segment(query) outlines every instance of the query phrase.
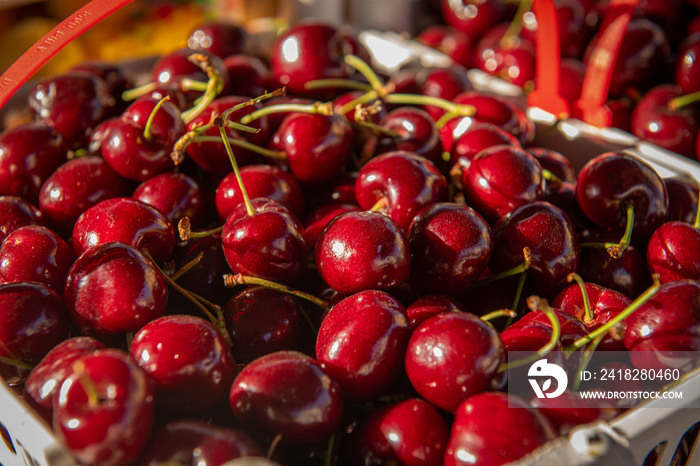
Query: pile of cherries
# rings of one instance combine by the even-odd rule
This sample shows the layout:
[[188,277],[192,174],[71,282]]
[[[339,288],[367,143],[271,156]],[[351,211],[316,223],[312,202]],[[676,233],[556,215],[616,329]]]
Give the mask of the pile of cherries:
[[[570,389],[556,402],[507,394],[508,351],[529,351],[542,359],[553,350],[628,352],[628,360],[610,362],[618,368],[668,368],[664,351],[700,351],[700,239],[697,184],[684,178],[663,179],[643,161],[616,151],[598,155],[576,174],[566,156],[538,145],[534,125],[511,100],[474,90],[461,66],[400,71],[390,77],[373,72],[367,52],[344,27],[309,20],[290,27],[265,57],[253,55],[248,33],[233,24],[206,23],[189,35],[188,47],[159,58],[146,85],[135,86],[119,66],[92,62],[35,84],[28,95],[28,120],[6,128],[0,135],[0,374],[48,424],[80,463],[102,465],[155,464],[410,465],[498,465],[514,461],[576,425],[615,416],[627,407],[589,404]],[[580,365],[562,360],[574,380]],[[687,371],[699,361],[675,361]]]

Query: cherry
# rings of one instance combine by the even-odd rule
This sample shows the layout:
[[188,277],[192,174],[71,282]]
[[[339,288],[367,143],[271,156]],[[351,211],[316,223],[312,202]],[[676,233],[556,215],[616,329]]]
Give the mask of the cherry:
[[374,158],[364,165],[360,171],[355,187],[356,196],[359,206],[364,209],[370,209],[379,203],[379,211],[385,213],[395,221],[403,230],[407,231],[413,218],[424,208],[436,202],[443,202],[447,200],[447,184],[445,178],[434,164],[428,160],[411,152],[401,151],[391,151]]
[[318,238],[314,252],[316,268],[325,282],[335,290],[345,294],[351,294],[370,289],[384,290],[396,287],[407,279],[411,268],[411,257],[407,237],[398,224],[384,214],[370,211],[351,211],[340,215],[330,221]]
[[[199,317],[180,315],[170,315],[154,319],[139,330],[135,335],[129,349],[129,354],[146,373],[154,386],[156,408],[167,415],[180,417],[201,416],[227,399],[229,389],[234,377],[235,361],[225,341],[213,325]],[[200,396],[203,389],[207,396]]]
[[28,106],[35,115],[37,121],[53,128],[62,135],[68,148],[77,149],[85,146],[90,136],[91,131],[102,121],[112,116],[115,111],[116,100],[110,93],[108,85],[100,78],[93,73],[76,71],[66,73],[45,78],[35,85],[28,97]]
[[[258,164],[242,167],[240,171],[243,183],[250,198],[265,197],[276,201],[288,208],[298,218],[302,218],[305,210],[305,203],[300,184],[295,176],[279,167],[272,165],[263,165]],[[232,210],[243,202],[244,198],[235,173],[230,173],[222,179],[216,190],[215,202],[220,221],[224,223]]]
[[535,45],[529,40],[508,33],[508,24],[496,25],[486,31],[475,45],[472,60],[473,66],[487,73],[498,77],[517,86],[530,89],[534,86],[535,70],[536,65],[535,54]]
[[352,295],[337,303],[324,318],[319,329],[316,345],[316,358],[331,377],[339,383],[342,388],[345,399],[352,402],[364,402],[372,400],[386,393],[397,379],[403,368],[403,359],[410,332],[405,310],[398,300],[384,292],[375,290],[367,290]]
[[338,78],[349,78],[353,73],[353,69],[344,63],[344,57],[349,54],[358,55],[366,55],[364,49],[345,28],[315,20],[299,21],[278,38],[273,45],[270,58],[272,77],[280,86],[284,86],[291,92],[298,95],[313,95],[317,90],[310,91],[306,87],[307,82],[321,79]]
[[[465,169],[469,167],[473,159],[479,152],[492,146],[501,145],[512,145],[516,147],[520,147],[520,142],[516,137],[502,128],[494,124],[486,122],[471,121],[467,119],[461,121],[469,127],[464,131],[456,128],[454,131],[460,135],[454,139],[450,148],[442,147],[451,154],[448,164],[452,168],[456,163]],[[451,141],[451,138],[444,141],[447,142]]]
[[44,215],[38,208],[22,198],[14,196],[0,196],[0,242],[4,240],[7,235],[16,229],[23,226],[34,225],[42,225],[46,223]]
[[410,326],[413,331],[423,322],[433,316],[449,312],[467,312],[466,308],[454,298],[444,294],[435,293],[423,295],[406,307],[406,312]]
[[555,432],[549,421],[538,411],[528,405],[526,401],[518,397],[499,392],[477,394],[467,399],[458,407],[444,456],[444,466],[475,464],[487,466],[505,464],[519,459],[555,437]]
[[473,44],[469,36],[464,32],[451,26],[442,24],[434,24],[424,29],[416,36],[416,40],[437,50],[448,56],[456,63],[466,67],[471,67],[471,52]]
[[190,102],[201,96],[202,91],[190,90],[183,84],[188,80],[198,82],[208,82],[208,75],[196,63],[190,59],[195,53],[204,54],[216,69],[218,74],[222,80],[222,84],[224,88],[228,85],[226,72],[221,58],[207,51],[195,51],[189,48],[180,48],[160,57],[151,69],[151,73],[154,83],[160,87],[172,87],[183,91]]
[[270,71],[267,65],[259,58],[245,54],[228,55],[224,60],[223,64],[227,72],[229,79],[228,84],[230,89],[238,95],[242,95],[252,97],[263,95],[271,86],[269,86],[269,77]]
[[[214,303],[224,303],[230,296],[230,292],[225,288],[222,276],[229,271],[223,252],[220,236],[214,235],[178,243],[174,253],[174,258],[177,270],[181,269],[193,261],[197,261],[194,265],[177,278],[177,283],[187,290]],[[190,302],[182,299],[182,294],[170,295],[169,306],[173,308],[184,306],[191,310]],[[190,313],[190,311],[179,311],[176,313]]]
[[82,62],[71,68],[70,72],[84,72],[92,74],[98,77],[106,83],[109,95],[114,99],[112,114],[117,114],[123,111],[129,105],[123,98],[123,93],[133,88],[134,84],[123,68],[109,62],[100,60],[92,60],[90,61]]
[[700,62],[698,62],[698,57],[700,53],[700,33],[694,33],[686,37],[680,46],[675,59],[674,74],[674,82],[679,85],[683,94],[688,94],[700,91]]
[[60,236],[48,228],[38,225],[29,225],[14,230],[7,236],[0,246],[0,279],[2,283],[23,282],[37,282],[42,283],[58,293],[63,293],[66,279],[69,270],[75,259],[72,249]]
[[39,198],[39,207],[49,222],[61,236],[68,237],[72,233],[74,225],[81,214],[90,207],[106,199],[127,196],[130,190],[128,183],[113,170],[101,156],[81,156],[67,161],[57,168],[46,180],[42,186]]
[[694,223],[698,207],[698,187],[696,181],[680,176],[674,176],[663,179],[668,195],[668,201],[667,220],[671,221],[675,220],[679,221],[683,221],[690,224]]
[[80,332],[100,339],[107,338],[127,332],[136,332],[147,323],[165,314],[168,298],[168,290],[165,280],[152,262],[139,250],[121,242],[109,242],[91,248],[83,253],[75,262],[69,272],[64,292],[66,304],[71,319]]
[[232,385],[229,398],[232,411],[241,424],[247,428],[271,438],[281,434],[281,443],[292,445],[310,444],[328,439],[339,425],[342,418],[343,408],[343,400],[340,387],[327,373],[315,359],[294,351],[280,351],[263,356],[250,363],[239,372]]
[[329,116],[317,113],[292,113],[285,118],[273,136],[270,144],[272,148],[283,151],[287,156],[287,162],[292,173],[301,183],[316,184],[328,182],[342,172],[350,157],[351,137],[351,127],[347,119],[343,115],[334,114]]
[[20,197],[35,205],[38,203],[41,186],[61,164],[65,162],[67,152],[64,137],[56,130],[46,124],[36,123],[28,123],[7,129],[0,134],[0,194]]
[[419,108],[406,106],[395,109],[389,112],[379,123],[382,127],[396,133],[396,137],[382,135],[378,136],[374,150],[375,154],[401,150],[415,153],[424,157],[439,165],[441,156],[439,134],[434,121],[427,112]]
[[406,352],[405,361],[406,372],[413,387],[421,396],[434,405],[445,410],[455,412],[462,401],[475,394],[493,388],[499,366],[504,361],[504,349],[497,332],[491,325],[483,321],[473,314],[461,312],[448,312],[431,317],[419,325],[411,335]]
[[462,179],[463,191],[468,203],[472,206],[488,221],[492,223],[504,215],[523,205],[533,202],[542,200],[544,195],[544,178],[541,167],[538,161],[523,149],[510,145],[497,145],[483,150],[474,157],[468,169],[462,172]]
[[632,114],[632,133],[640,138],[676,153],[695,159],[695,139],[700,127],[700,113],[694,105],[688,105],[680,107],[675,106],[673,100],[683,95],[680,87],[668,84],[662,84],[654,87],[646,92],[636,105]]
[[541,166],[555,176],[562,182],[567,183],[576,183],[576,173],[570,160],[560,153],[552,149],[541,147],[529,147],[525,150],[537,159]]
[[149,253],[157,263],[162,263],[172,255],[175,241],[175,234],[172,225],[163,214],[152,206],[132,198],[113,198],[102,201],[86,210],[77,220],[74,227],[72,237],[72,246],[77,256],[92,247],[114,241],[120,241],[133,246]]
[[236,360],[241,363],[248,363],[260,357],[273,352],[293,349],[297,341],[300,331],[300,313],[299,306],[292,296],[274,289],[263,287],[249,287],[239,292],[228,300],[222,308],[226,322],[226,327],[233,343],[232,350]]
[[0,342],[0,356],[22,363],[31,364],[36,364],[55,346],[68,338],[70,333],[70,324],[62,297],[44,284],[29,282],[17,282],[0,284]]
[[251,275],[291,285],[299,281],[306,267],[306,256],[308,247],[304,238],[302,223],[285,207],[272,199],[264,198],[257,198],[250,201],[250,211],[246,203],[241,204],[231,211],[223,227],[222,242],[225,257],[234,274],[241,273],[245,275]]
[[66,340],[58,344],[47,353],[42,359],[31,371],[25,380],[24,389],[24,399],[51,425],[52,419],[54,398],[58,393],[61,385],[65,379],[72,371],[72,363],[78,359],[99,349],[104,349],[105,345],[92,337],[78,336]]
[[[643,241],[665,220],[668,201],[666,190],[662,179],[654,169],[639,159],[623,153],[606,152],[590,160],[580,171],[577,180],[577,197],[581,208],[588,218],[600,226],[621,231],[630,220],[634,229],[633,239]],[[630,239],[625,236],[622,241],[628,244]],[[627,244],[620,244],[619,249],[624,250]]]
[[[426,96],[435,97],[449,101],[451,101],[458,95],[464,92],[471,91],[473,87],[471,82],[467,76],[466,70],[463,66],[453,65],[446,67],[426,68],[421,70],[416,77],[417,82],[420,87],[420,93]],[[425,109],[436,122],[446,112],[442,109],[432,105],[425,105]]]
[[495,272],[501,272],[515,267],[523,262],[523,248],[529,248],[531,255],[530,265],[527,271],[527,284],[537,293],[546,297],[555,295],[565,285],[568,274],[577,271],[580,259],[578,239],[572,224],[564,211],[544,201],[537,201],[519,207],[500,219],[493,227],[492,232],[494,247],[489,267]]
[[464,0],[441,0],[442,12],[443,17],[446,23],[466,33],[469,37],[474,42],[492,25],[507,19],[510,12],[510,7],[508,2],[501,0],[479,3],[475,3]]
[[420,289],[430,293],[443,293],[453,295],[458,295],[466,291],[485,270],[491,257],[493,242],[489,225],[476,211],[465,205],[449,203],[437,203],[428,207],[415,217],[408,232],[409,244],[412,253],[411,278],[413,284]]
[[191,31],[187,40],[187,45],[189,49],[199,51],[204,51],[217,56],[223,59],[231,55],[245,53],[250,45],[250,39],[245,29],[235,24],[216,21],[212,21],[206,23],[200,24]]
[[149,97],[143,97],[130,105],[118,120],[114,120],[107,128],[107,132],[101,145],[101,153],[107,162],[117,173],[125,178],[137,181],[144,181],[158,174],[173,170],[174,164],[171,155],[174,143],[185,133],[185,125],[180,115],[180,110],[170,101],[158,101]]
[[648,269],[650,273],[657,274],[662,283],[685,279],[700,280],[700,231],[697,223],[693,225],[679,221],[670,221],[659,226],[652,234],[647,244],[646,255]]
[[170,172],[157,175],[141,183],[132,194],[133,198],[155,208],[164,215],[172,225],[176,225],[184,217],[188,217],[193,227],[199,227],[206,223],[206,210],[204,194],[198,183],[187,174]]
[[137,459],[147,443],[152,426],[154,414],[152,386],[147,376],[125,352],[117,349],[101,349],[84,356],[73,363],[71,372],[65,379],[58,394],[54,399],[54,431],[58,437],[73,453],[80,462],[103,465],[129,464]]
[[448,428],[439,410],[421,398],[410,398],[381,408],[361,420],[346,442],[348,465],[359,465],[385,463],[393,461],[409,466],[425,466],[442,464],[442,458],[449,434]]
[[263,453],[256,440],[242,429],[218,426],[195,420],[179,420],[170,422],[155,431],[140,461],[140,466],[156,466],[163,463],[182,464],[196,464],[204,466],[218,466],[226,464],[235,459],[253,456],[261,456]]
[[344,213],[351,212],[356,212],[360,210],[358,206],[353,204],[337,203],[333,203],[320,206],[306,217],[304,221],[305,238],[308,245],[314,249],[318,239],[325,228],[334,218]]

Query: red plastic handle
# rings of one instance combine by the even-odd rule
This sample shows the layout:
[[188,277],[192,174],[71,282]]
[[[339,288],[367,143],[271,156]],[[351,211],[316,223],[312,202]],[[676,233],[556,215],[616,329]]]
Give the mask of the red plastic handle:
[[20,87],[25,84],[38,69],[65,46],[96,24],[133,0],[92,0],[67,18],[50,31],[14,62],[0,77],[0,107],[4,106]]
[[557,15],[553,0],[533,0],[533,10],[537,19],[538,26],[536,34],[537,49],[536,74],[536,87],[528,96],[528,105],[532,107],[539,107],[561,118],[569,115],[569,104],[560,94],[561,68],[561,62]]
[[609,127],[612,122],[612,114],[610,110],[605,104],[607,99],[612,76],[620,49],[623,40],[630,20],[638,0],[612,0],[605,15],[596,44],[588,61],[580,98],[571,109],[574,116],[592,125],[600,127]]

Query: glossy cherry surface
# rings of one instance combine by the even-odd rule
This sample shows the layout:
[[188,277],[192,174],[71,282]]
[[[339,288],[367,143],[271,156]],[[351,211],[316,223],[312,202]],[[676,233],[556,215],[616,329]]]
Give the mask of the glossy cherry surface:
[[685,279],[700,280],[700,231],[692,225],[684,222],[672,221],[663,224],[656,229],[649,240],[646,253],[649,272],[658,274],[661,283]]
[[443,148],[450,153],[449,167],[451,167],[458,163],[466,169],[470,165],[472,160],[479,152],[492,146],[506,144],[512,145],[516,147],[520,147],[520,142],[516,137],[499,126],[488,122],[470,122],[465,119],[464,123],[468,128],[464,131],[460,128],[455,130],[458,135],[449,148]]
[[46,219],[42,212],[34,205],[20,197],[14,196],[0,196],[0,241],[4,240],[5,237],[14,230],[23,226],[34,225],[46,225]]
[[416,329],[421,323],[433,316],[449,312],[467,312],[467,309],[458,301],[454,298],[448,295],[436,293],[432,293],[423,295],[414,301],[406,307],[406,312],[412,331]]
[[694,224],[698,206],[698,185],[694,180],[681,176],[671,176],[663,179],[665,184],[668,196],[668,201],[667,220],[672,221],[676,220],[685,222],[690,224]]
[[147,323],[165,314],[168,298],[168,290],[165,280],[149,259],[137,249],[124,243],[110,242],[89,249],[76,260],[69,272],[64,293],[67,308],[74,325],[84,334],[98,337],[108,337],[129,332],[136,332]]
[[335,305],[324,318],[319,329],[316,345],[316,358],[333,379],[338,381],[343,390],[344,398],[355,402],[363,402],[373,400],[387,391],[402,371],[404,355],[410,332],[405,310],[398,300],[384,292],[372,290],[357,293],[346,298]]
[[351,294],[370,289],[388,289],[398,286],[408,277],[411,267],[411,255],[406,235],[396,222],[384,214],[370,211],[357,211],[343,213],[330,221],[318,238],[314,252],[316,267],[322,279],[335,290],[345,294]]
[[187,45],[189,49],[206,51],[223,59],[231,55],[244,53],[249,45],[249,36],[245,29],[240,26],[229,22],[215,21],[211,21],[199,25],[191,31],[187,40]]
[[154,176],[140,184],[133,193],[132,197],[155,208],[164,215],[172,225],[176,225],[184,217],[188,217],[193,227],[198,228],[204,225],[207,217],[204,192],[196,181],[191,177],[183,173],[170,172]]
[[400,107],[389,112],[379,123],[383,127],[398,134],[397,137],[380,136],[376,142],[375,153],[380,154],[391,151],[402,150],[412,152],[422,156],[430,160],[434,163],[439,164],[441,155],[439,133],[434,121],[425,110],[415,107]]
[[282,443],[299,445],[312,443],[328,439],[341,422],[343,410],[343,398],[340,386],[328,374],[315,359],[295,351],[282,351],[272,353],[259,358],[247,365],[235,378],[230,393],[230,405],[235,416],[243,426],[270,438],[280,434]]
[[509,12],[509,7],[507,3],[501,0],[479,3],[475,3],[464,0],[441,0],[441,9],[443,17],[446,23],[464,32],[475,42],[490,26],[506,19]]
[[359,206],[354,204],[338,203],[334,203],[321,206],[308,214],[304,221],[305,238],[310,247],[314,248],[319,237],[327,225],[336,217],[344,213],[351,212],[355,212],[360,210]]
[[497,332],[492,326],[470,313],[450,312],[437,315],[428,319],[419,325],[411,335],[405,357],[406,372],[413,387],[421,396],[434,405],[445,410],[454,412],[462,401],[473,395],[491,389],[499,366],[504,361],[504,349]]
[[471,54],[473,43],[469,36],[465,32],[448,25],[440,24],[435,24],[423,29],[416,37],[417,40],[449,56],[455,62],[465,67],[471,67]]
[[700,61],[697,60],[700,56],[700,33],[694,33],[687,36],[679,47],[679,50],[674,63],[674,82],[680,86],[684,94],[689,94],[695,92],[700,91]]
[[[146,373],[154,385],[156,407],[170,416],[184,417],[191,416],[200,416],[226,400],[234,375],[235,361],[226,342],[213,325],[201,318],[183,315],[170,315],[158,318],[143,326],[135,335],[129,349],[129,354]],[[204,392],[207,396],[199,396]]]

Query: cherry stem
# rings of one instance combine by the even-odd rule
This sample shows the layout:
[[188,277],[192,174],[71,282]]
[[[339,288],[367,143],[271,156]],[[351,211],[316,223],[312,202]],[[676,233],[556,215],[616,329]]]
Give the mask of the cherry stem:
[[508,309],[502,309],[500,310],[496,310],[488,313],[480,317],[481,320],[486,322],[490,322],[490,321],[500,317],[507,317],[510,319],[516,318],[517,314],[514,310]]
[[143,136],[146,141],[150,142],[153,138],[152,128],[157,114],[160,109],[161,109],[165,102],[170,100],[170,96],[165,96],[158,102],[150,114],[143,131]]
[[0,363],[9,365],[14,367],[31,370],[35,367],[32,365],[19,360],[0,356]]
[[204,82],[195,80],[188,78],[183,78],[179,83],[180,89],[184,91],[195,91],[206,92],[208,86],[208,82]]
[[532,5],[532,0],[520,0],[519,3],[518,8],[515,15],[510,23],[508,28],[500,41],[500,44],[503,48],[508,49],[512,47],[515,40],[520,33],[522,29],[523,17],[525,13],[531,9]]
[[124,91],[121,96],[122,100],[126,102],[132,101],[157,89],[159,85],[155,82],[151,82],[146,84]]
[[312,104],[306,104],[290,103],[272,105],[261,108],[242,117],[240,121],[241,124],[248,124],[262,117],[267,115],[285,112],[295,112],[315,114],[320,114],[330,116],[334,113],[332,102],[316,102]]
[[268,448],[267,454],[266,455],[266,459],[270,459],[274,453],[275,450],[279,443],[282,439],[282,434],[277,434],[272,440]]
[[[228,137],[229,143],[240,148],[246,149],[265,157],[277,160],[286,160],[287,156],[285,152],[268,149],[257,145],[244,140]],[[191,142],[221,142],[221,138],[217,136],[198,136]]]
[[323,309],[327,309],[329,305],[329,302],[308,293],[294,289],[285,285],[262,278],[242,274],[238,273],[239,274],[229,274],[224,276],[224,282],[226,287],[232,287],[245,284],[250,285],[258,285],[277,290],[306,300],[314,304]]
[[674,111],[678,109],[693,103],[700,101],[700,90],[692,93],[677,97],[669,101],[668,106],[669,110]]
[[368,63],[356,56],[351,54],[349,54],[344,57],[345,63],[352,67],[364,76],[367,80],[372,90],[373,90],[381,94],[384,87],[384,84],[377,74]]
[[333,433],[330,437],[328,441],[328,444],[326,450],[326,454],[324,464],[324,466],[330,466],[332,465],[333,453],[335,438],[335,433]]
[[[363,105],[379,98],[379,94],[376,90],[371,90],[355,99],[348,102],[341,107],[338,113],[345,114],[353,110],[359,105]],[[394,88],[393,84],[386,85],[386,93],[390,93]]]
[[544,345],[534,354],[525,358],[516,361],[503,363],[498,367],[498,372],[502,372],[511,369],[532,363],[540,359],[557,347],[561,334],[561,325],[556,314],[549,304],[546,299],[535,296],[530,296],[527,300],[527,304],[531,311],[541,310],[548,318],[552,327],[552,333],[549,341]]
[[584,370],[588,367],[595,351],[605,335],[601,334],[596,338],[587,346],[585,351],[581,362],[578,367],[576,372],[577,376],[574,381],[571,389],[575,391],[579,389],[581,382],[581,375]]
[[652,275],[653,284],[630,304],[627,308],[611,319],[610,321],[581,338],[564,350],[569,351],[573,351],[587,344],[596,339],[599,335],[604,335],[617,324],[621,322],[638,309],[651,298],[658,291],[660,284],[659,276],[656,274]]
[[367,91],[371,91],[371,86],[365,83],[364,83],[350,79],[334,78],[329,78],[327,79],[321,79],[309,81],[304,85],[305,89],[311,90],[314,89],[337,88],[342,88],[352,90]]
[[580,243],[578,247],[587,248],[605,248],[610,256],[615,259],[619,259],[622,255],[630,243],[634,222],[634,207],[631,203],[627,203],[625,206],[627,220],[625,231],[622,238],[618,243],[610,242],[588,242]]
[[378,212],[383,212],[385,211],[389,204],[388,198],[385,196],[381,196],[376,202],[369,210],[369,211]]
[[[521,273],[518,283],[513,303],[512,308],[517,311],[527,277],[527,273]],[[506,323],[506,328],[514,321],[511,317]]]
[[186,241],[193,238],[198,239],[207,237],[215,235],[221,233],[223,229],[223,225],[212,229],[198,232],[193,232],[191,229],[191,223],[189,217],[183,217],[178,223],[178,232],[181,240]]
[[205,110],[223,89],[223,82],[219,73],[209,57],[200,53],[195,53],[188,58],[190,62],[197,64],[207,74],[208,78],[207,86],[205,91],[194,107],[182,113],[181,117],[186,124],[190,123],[194,119]]
[[376,134],[377,133],[388,137],[394,139],[400,138],[401,136],[400,134],[390,129],[384,127],[378,124],[362,120],[358,120],[356,117],[354,124],[360,127],[366,128]]
[[524,246],[523,251],[524,260],[522,263],[502,272],[491,275],[480,279],[474,282],[473,286],[482,286],[487,285],[498,280],[519,274],[522,274],[528,270],[531,264],[532,256],[530,249]]
[[448,112],[453,112],[450,118],[461,117],[470,117],[476,115],[476,108],[472,105],[467,105],[457,104],[448,100],[433,96],[410,94],[388,94],[382,98],[386,103],[410,105],[428,105],[438,107]]
[[590,301],[585,285],[585,283],[581,276],[573,272],[567,275],[567,281],[570,283],[574,281],[578,284],[582,295],[582,299],[584,307],[584,316],[583,323],[590,323],[593,319],[593,315],[591,310]]
[[239,185],[244,201],[247,213],[249,216],[253,216],[255,212],[243,182],[241,174],[233,153],[229,139],[226,134],[226,130],[222,125],[219,128],[222,139],[234,171],[235,176]]
[[191,129],[178,139],[173,146],[173,149],[171,153],[171,158],[176,166],[180,165],[184,160],[186,150],[189,145],[194,142],[197,137],[201,134],[213,127],[213,122],[206,124],[202,124]]
[[542,174],[548,185],[547,188],[551,187],[554,191],[558,190],[562,185],[563,181],[557,176],[549,170],[545,169],[542,169]]
[[76,373],[79,382],[85,391],[87,396],[89,408],[97,408],[100,403],[100,395],[94,380],[87,374],[85,363],[81,360],[76,360],[72,365],[72,370]]
[[170,277],[173,281],[177,280],[194,267],[201,262],[204,254],[200,252],[196,257],[184,265],[178,270]]

